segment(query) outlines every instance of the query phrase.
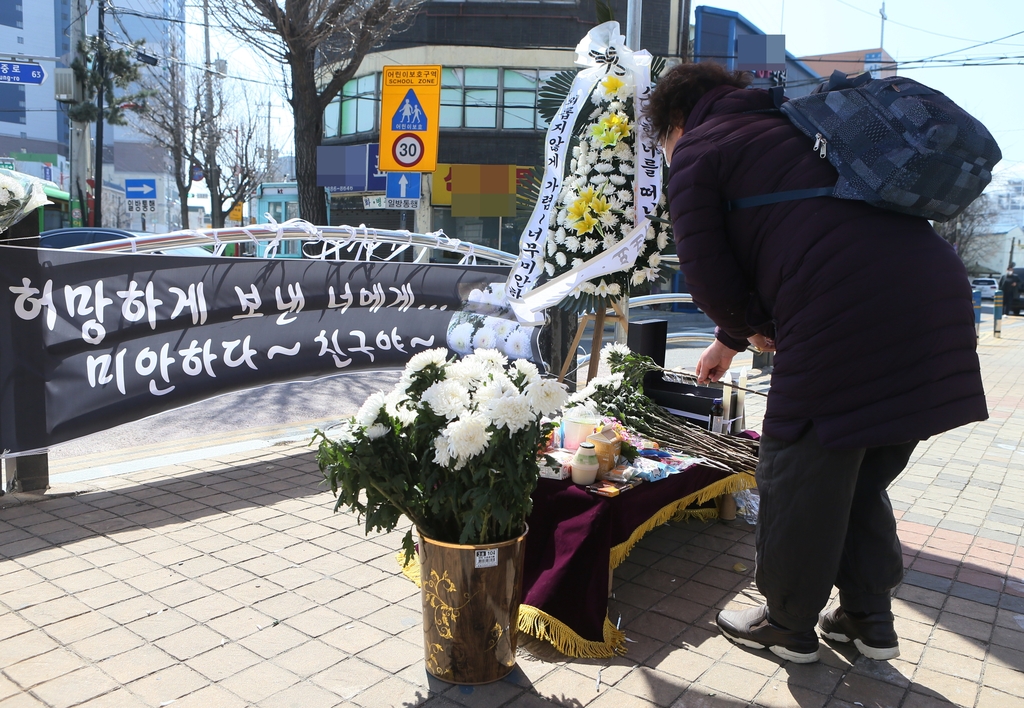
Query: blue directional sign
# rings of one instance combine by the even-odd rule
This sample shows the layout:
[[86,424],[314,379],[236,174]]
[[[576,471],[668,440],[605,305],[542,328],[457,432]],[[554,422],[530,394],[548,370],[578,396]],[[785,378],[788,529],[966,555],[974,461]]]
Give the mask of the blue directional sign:
[[419,199],[421,196],[421,173],[389,172],[387,175],[387,184],[385,192],[385,196],[390,199]]
[[125,197],[129,199],[156,199],[156,179],[125,179]]
[[401,102],[392,119],[392,131],[427,131],[427,118],[414,90],[410,88]]
[[46,75],[44,68],[40,65],[32,63],[4,62],[0,62],[0,83],[15,83],[40,85],[45,81]]

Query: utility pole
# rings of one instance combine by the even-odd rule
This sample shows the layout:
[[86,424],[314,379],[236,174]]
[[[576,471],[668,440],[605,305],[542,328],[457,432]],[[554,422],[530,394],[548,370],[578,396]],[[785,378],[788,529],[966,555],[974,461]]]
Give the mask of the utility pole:
[[267,126],[265,155],[267,163],[266,170],[267,179],[269,182],[273,175],[271,139],[271,103],[268,98],[267,107]]
[[[76,207],[72,205],[72,225],[82,226],[88,223],[82,218],[87,206],[88,181],[92,174],[92,141],[91,128],[88,122],[71,121],[70,129],[71,175],[69,192],[72,196],[73,202],[77,200],[77,220]],[[73,20],[70,30],[72,61],[76,58],[81,58],[80,49],[84,44],[87,33],[87,0],[74,0]],[[85,94],[86,87],[83,82],[77,79],[72,98],[78,102]]]
[[104,19],[104,0],[99,0],[98,4],[97,51],[97,72],[101,78],[97,92],[97,99],[98,115],[96,127],[96,151],[95,160],[93,226],[102,227],[103,158],[104,114],[105,52],[106,54]]
[[217,139],[213,114],[213,94],[212,77],[213,67],[211,61],[209,12],[209,0],[203,0],[205,56],[205,94],[206,114],[204,123],[207,131],[206,138],[207,169],[206,180],[211,202],[211,225],[216,228],[224,225],[221,220],[222,204],[220,199],[219,180],[219,170],[217,164]]
[[882,6],[879,11],[881,18],[881,27],[880,48],[884,48],[884,25],[887,18],[885,11],[885,4],[886,3],[882,2]]
[[639,51],[641,48],[641,32],[642,0],[628,0],[627,9],[627,19],[626,44],[632,51]]
[[690,24],[691,0],[683,0],[681,24],[678,45],[680,55],[684,63],[693,60],[690,51]]

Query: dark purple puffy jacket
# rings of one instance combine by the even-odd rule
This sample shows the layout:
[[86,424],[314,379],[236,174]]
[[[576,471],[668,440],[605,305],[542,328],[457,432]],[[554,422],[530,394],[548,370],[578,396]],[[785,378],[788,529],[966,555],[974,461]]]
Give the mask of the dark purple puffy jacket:
[[740,351],[755,332],[774,337],[778,349],[763,430],[768,435],[792,442],[812,423],[822,444],[833,448],[870,447],[923,439],[948,429],[988,418],[976,347],[973,307],[967,273],[950,245],[940,238],[925,219],[884,211],[861,202],[824,197],[724,212],[724,201],[772,192],[829,186],[838,178],[832,165],[812,150],[812,142],[780,114],[749,112],[773,108],[767,92],[721,86],[709,92],[695,105],[673,154],[667,191],[680,263],[695,303],[718,325],[718,340]]

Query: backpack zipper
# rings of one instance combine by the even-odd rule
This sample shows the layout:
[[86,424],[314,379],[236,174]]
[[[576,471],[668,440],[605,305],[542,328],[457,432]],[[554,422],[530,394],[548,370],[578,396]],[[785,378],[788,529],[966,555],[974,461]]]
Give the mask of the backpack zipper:
[[819,155],[822,159],[826,158],[827,146],[827,140],[819,131],[815,136],[815,141],[813,146],[813,150],[818,151]]

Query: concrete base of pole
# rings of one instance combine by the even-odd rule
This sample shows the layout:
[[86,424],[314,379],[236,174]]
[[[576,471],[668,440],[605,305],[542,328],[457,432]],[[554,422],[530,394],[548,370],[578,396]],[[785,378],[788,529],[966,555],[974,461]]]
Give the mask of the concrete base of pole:
[[33,491],[45,491],[49,486],[48,455],[44,454],[27,455],[7,459],[7,469],[10,476],[13,470],[13,476],[18,482],[20,486],[20,491],[26,492]]

